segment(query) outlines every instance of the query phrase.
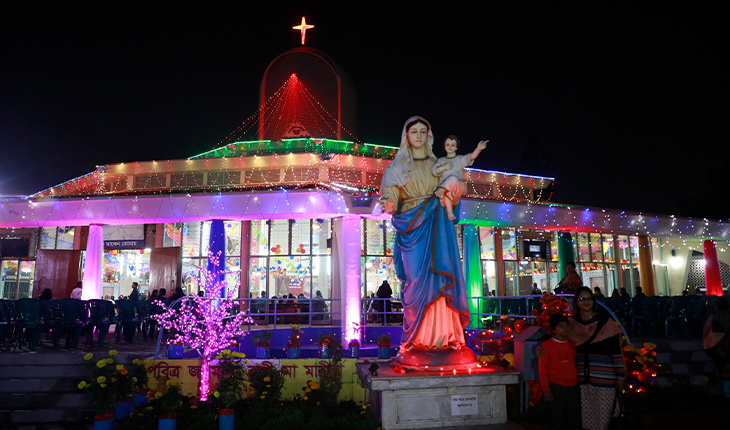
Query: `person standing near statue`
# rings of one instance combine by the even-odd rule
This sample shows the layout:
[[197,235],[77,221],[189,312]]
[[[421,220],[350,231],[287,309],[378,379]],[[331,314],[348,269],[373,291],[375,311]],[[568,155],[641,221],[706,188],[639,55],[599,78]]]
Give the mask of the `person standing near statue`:
[[[397,276],[402,282],[402,298],[404,309],[404,323],[400,351],[396,360],[403,366],[415,368],[437,365],[462,365],[475,362],[474,355],[465,345],[464,328],[470,319],[464,278],[454,225],[435,194],[441,179],[432,173],[437,160],[432,150],[434,139],[430,123],[422,117],[414,116],[407,120],[402,131],[400,149],[385,170],[381,187],[381,207],[383,212],[393,214],[392,223],[397,232],[393,252]],[[451,203],[456,207],[464,190],[463,184],[457,184],[449,190]]]
[[391,299],[393,294],[392,289],[390,285],[386,279],[377,290],[377,298],[382,299],[379,308],[380,310],[385,312],[383,320],[387,323],[391,321],[388,321],[391,319],[389,313],[392,312],[392,306]]

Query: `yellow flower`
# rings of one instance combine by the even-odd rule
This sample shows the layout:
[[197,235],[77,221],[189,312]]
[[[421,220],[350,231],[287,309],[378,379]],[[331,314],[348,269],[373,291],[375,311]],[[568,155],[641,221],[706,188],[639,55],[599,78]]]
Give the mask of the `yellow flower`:
[[269,393],[267,391],[263,391],[263,392],[261,393],[265,395]]
[[151,406],[146,407],[147,410],[151,410],[154,408]]
[[116,382],[118,380],[116,378],[112,378],[112,382]]
[[249,390],[248,395],[252,395],[256,393],[254,391],[250,391]]
[[132,362],[133,364],[138,365],[140,362],[140,360],[138,359],[134,359]]
[[160,392],[156,392],[154,397],[156,398],[154,399],[158,399],[162,397],[162,393]]
[[197,409],[197,407],[198,406],[194,405],[189,406],[192,408],[190,409]]
[[306,401],[309,399],[307,398],[309,397],[305,396],[302,398]]
[[84,381],[82,381],[78,384],[78,388],[81,389],[85,388],[87,385],[88,384]]
[[107,381],[105,380],[108,379],[104,376],[100,376],[97,378],[97,382],[99,383],[103,383]]
[[268,384],[267,383],[266,388],[270,388],[271,386],[272,385]]
[[116,356],[118,353],[118,351],[113,349],[109,351],[109,355],[112,356]]
[[106,360],[101,360],[95,365],[99,368],[102,368],[107,365]]
[[88,353],[84,356],[84,360],[88,360],[87,361],[91,359],[92,357],[93,359],[93,355],[92,353]]
[[218,391],[215,391],[213,394],[214,397],[219,398],[220,394]]
[[311,386],[312,389],[317,389],[321,388],[320,384],[316,383],[313,383]]
[[168,380],[167,379],[166,384],[169,387],[174,387],[172,386],[178,387],[181,385],[180,381],[172,380]]
[[305,391],[306,392],[308,393],[312,391],[311,390],[310,388],[306,388]]
[[133,376],[132,381],[136,383],[137,382],[137,378],[135,376],[134,378]]
[[124,367],[122,364],[117,364],[116,367],[117,370],[121,370],[125,368]]
[[128,374],[128,370],[127,369],[123,369],[118,372],[123,375],[124,375]]
[[104,383],[100,384],[101,389],[102,388],[104,388],[108,385]]
[[107,364],[112,364],[114,363],[114,359],[110,358],[108,358],[105,360]]
[[233,352],[233,354],[232,355],[239,358],[245,358],[245,354],[243,353],[237,352]]
[[367,409],[367,405],[363,405],[362,407],[363,409]]
[[272,379],[271,378],[267,376],[267,377],[264,378],[264,382],[268,382]]
[[265,395],[261,395],[260,398],[260,399],[264,399],[265,397]]

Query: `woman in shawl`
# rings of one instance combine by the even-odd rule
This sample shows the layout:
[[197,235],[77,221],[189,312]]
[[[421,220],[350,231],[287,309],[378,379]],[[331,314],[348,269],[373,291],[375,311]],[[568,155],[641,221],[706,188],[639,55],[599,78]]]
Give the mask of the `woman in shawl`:
[[616,321],[604,312],[598,312],[593,294],[590,288],[584,286],[578,289],[573,302],[574,315],[571,319],[571,329],[570,340],[576,345],[576,362],[578,369],[578,379],[581,391],[582,427],[591,430],[604,430],[608,427],[614,404],[615,390],[623,391],[625,376],[625,368],[622,353],[621,339],[622,333]]
[[[384,212],[393,214],[392,222],[397,232],[394,253],[396,272],[403,283],[404,328],[401,343],[401,355],[410,350],[461,350],[465,343],[463,329],[469,321],[468,305],[463,274],[453,221],[449,221],[444,208],[434,195],[440,179],[432,174],[432,169],[437,159],[433,154],[432,147],[434,139],[430,124],[423,117],[412,117],[407,120],[402,132],[400,148],[395,158],[386,168],[380,190],[382,195],[381,204]],[[455,209],[464,189],[453,193]]]

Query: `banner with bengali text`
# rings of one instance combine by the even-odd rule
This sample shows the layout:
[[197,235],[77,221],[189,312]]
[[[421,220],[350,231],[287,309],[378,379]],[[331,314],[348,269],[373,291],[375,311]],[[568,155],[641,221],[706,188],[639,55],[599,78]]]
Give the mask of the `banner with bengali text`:
[[[167,379],[180,381],[183,394],[193,396],[198,394],[201,365],[201,360],[179,359],[160,359],[156,360],[146,360],[149,380],[148,387],[155,391],[165,391]],[[327,364],[327,360],[319,359],[244,359],[246,367],[270,367],[284,370],[285,380],[282,397],[289,400],[298,394],[303,394],[302,388],[306,386],[308,380],[318,381],[319,370]],[[364,402],[364,388],[356,373],[356,359],[343,359],[341,363],[343,370],[343,385],[339,400],[353,400],[357,402]],[[210,381],[211,387],[216,387],[219,369],[215,359],[211,363],[211,372]]]

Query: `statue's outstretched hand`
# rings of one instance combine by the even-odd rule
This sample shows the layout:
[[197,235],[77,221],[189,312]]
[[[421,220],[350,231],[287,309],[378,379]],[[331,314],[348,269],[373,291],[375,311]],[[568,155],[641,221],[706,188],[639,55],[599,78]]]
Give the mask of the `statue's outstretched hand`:
[[393,201],[388,199],[381,199],[379,202],[381,209],[382,214],[383,213],[387,213],[392,214],[396,211],[395,205]]
[[483,140],[485,141],[480,141],[477,146],[477,148],[480,150],[484,150],[487,146],[487,142],[488,144],[489,140]]

